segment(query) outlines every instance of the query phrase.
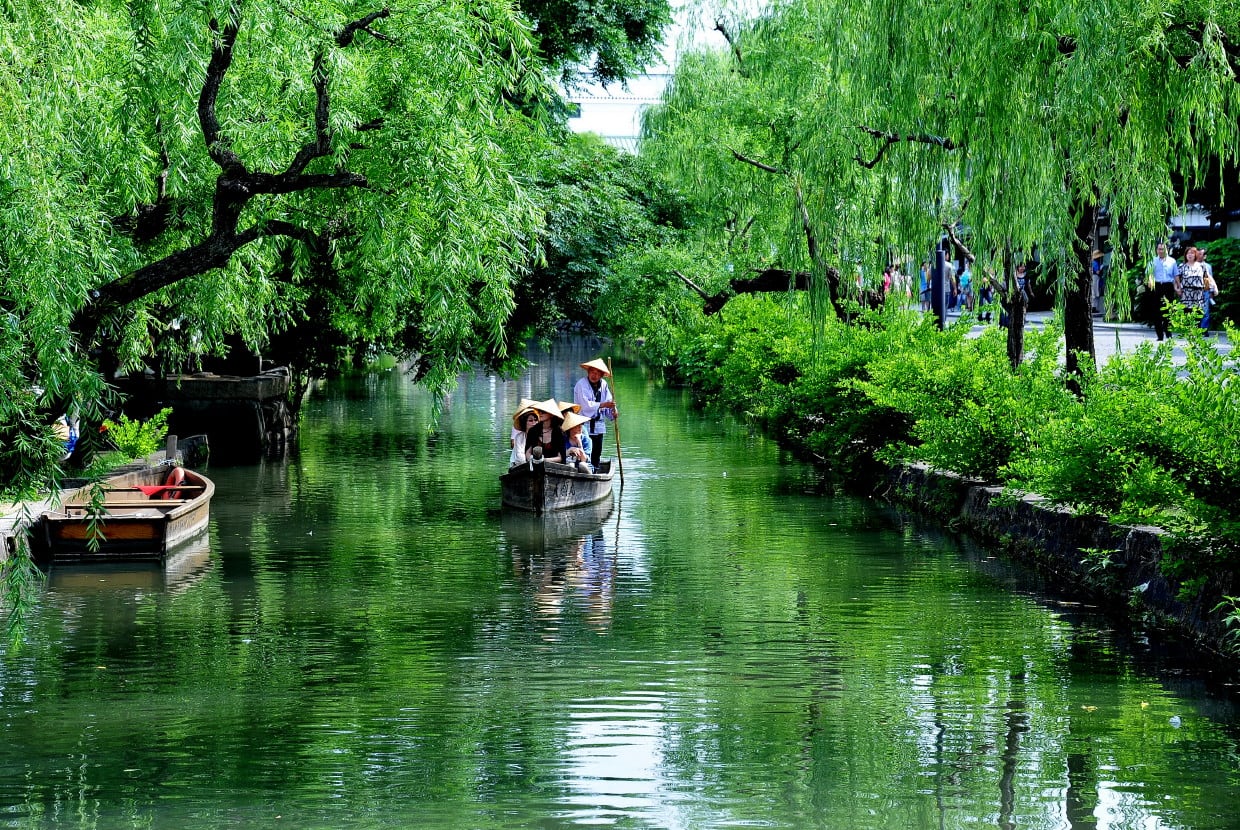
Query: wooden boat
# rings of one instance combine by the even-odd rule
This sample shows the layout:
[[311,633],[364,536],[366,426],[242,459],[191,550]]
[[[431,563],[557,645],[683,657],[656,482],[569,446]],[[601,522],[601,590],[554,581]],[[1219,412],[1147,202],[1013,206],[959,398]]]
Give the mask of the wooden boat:
[[574,466],[547,461],[539,463],[533,462],[511,468],[500,477],[503,505],[540,515],[550,512],[596,503],[611,495],[613,472],[610,462],[603,462],[595,473],[579,473]]
[[202,474],[180,467],[163,467],[141,469],[109,480],[102,487],[102,498],[92,516],[91,497],[96,488],[86,486],[67,498],[59,510],[47,511],[42,518],[44,544],[52,563],[124,561],[163,561],[172,547],[202,530],[208,522],[210,501],[214,493],[214,484]]

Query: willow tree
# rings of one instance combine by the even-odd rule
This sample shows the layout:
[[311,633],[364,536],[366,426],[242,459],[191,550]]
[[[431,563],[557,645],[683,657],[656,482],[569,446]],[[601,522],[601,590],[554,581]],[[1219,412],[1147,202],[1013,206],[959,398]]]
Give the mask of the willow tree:
[[198,354],[222,349],[234,334],[259,351],[273,334],[310,321],[321,336],[352,344],[371,344],[416,356],[426,381],[443,384],[474,357],[504,358],[504,322],[512,307],[512,283],[525,267],[541,216],[518,180],[524,156],[539,143],[539,126],[506,102],[539,96],[542,71],[533,54],[527,23],[508,2],[468,0],[366,6],[351,2],[209,2],[171,6],[118,2],[29,2],[5,4],[0,57],[0,262],[0,423],[5,431],[0,484],[45,485],[53,473],[56,447],[47,430],[48,418],[68,409],[98,415],[112,370],[138,368],[160,341]]
[[702,257],[704,266],[691,285],[705,295],[707,312],[713,311],[733,292],[814,287],[813,297],[827,300],[839,315],[847,314],[847,283],[859,265],[875,266],[885,258],[874,243],[883,219],[872,211],[880,178],[848,157],[851,147],[847,133],[837,128],[841,115],[828,77],[814,71],[807,54],[779,41],[779,21],[765,20],[758,25],[718,27],[729,39],[729,48],[696,52],[682,59],[664,99],[644,120],[642,151],[684,188],[695,192],[713,221],[703,226],[703,247],[716,249]]
[[[727,51],[733,59],[730,102],[691,107],[676,86],[653,126],[670,137],[697,112],[728,113],[713,136],[690,146],[697,153],[728,134],[737,113],[750,134],[783,134],[798,163],[770,163],[820,187],[824,197],[807,202],[810,221],[830,230],[841,260],[881,244],[878,254],[925,251],[947,227],[958,228],[985,265],[1013,251],[1037,254],[1062,277],[1069,366],[1094,360],[1088,265],[1101,210],[1137,240],[1151,241],[1165,232],[1166,217],[1179,206],[1173,182],[1197,182],[1212,163],[1235,161],[1238,146],[1237,82],[1240,7],[1204,2],[1134,4],[1077,0],[1037,0],[1016,5],[992,0],[964,5],[954,2],[791,0],[732,33]],[[789,112],[788,127],[764,114]]]
[[[1001,2],[908,4],[877,0],[844,10],[834,3],[806,0],[820,37],[833,39],[831,70],[852,73],[877,94],[853,98],[862,122],[896,138],[927,128],[950,139],[959,150],[951,154],[909,153],[909,142],[897,140],[886,155],[889,173],[898,180],[929,163],[950,186],[977,251],[1035,248],[1062,276],[1069,368],[1093,357],[1088,263],[1097,241],[1097,219],[1103,208],[1135,238],[1151,241],[1165,232],[1166,217],[1178,207],[1173,181],[1196,181],[1209,164],[1235,158],[1238,146],[1235,48],[1240,32],[1240,13],[1234,5],[1192,2],[1169,4],[1046,0],[1016,5]],[[846,38],[834,33],[849,19],[864,19],[867,25],[845,27]]]

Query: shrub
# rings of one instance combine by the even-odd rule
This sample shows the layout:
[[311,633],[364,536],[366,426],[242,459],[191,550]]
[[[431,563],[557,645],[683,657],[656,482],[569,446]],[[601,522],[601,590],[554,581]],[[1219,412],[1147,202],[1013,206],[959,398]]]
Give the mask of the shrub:
[[165,408],[146,421],[130,418],[122,414],[115,420],[105,420],[104,425],[110,442],[128,459],[143,458],[157,451],[160,447],[167,433],[167,421],[172,412],[172,408]]

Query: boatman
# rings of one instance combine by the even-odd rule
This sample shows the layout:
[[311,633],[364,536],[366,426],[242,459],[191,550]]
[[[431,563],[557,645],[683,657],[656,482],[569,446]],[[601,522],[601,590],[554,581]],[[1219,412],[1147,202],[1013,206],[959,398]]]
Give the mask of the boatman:
[[585,370],[586,375],[577,382],[574,388],[574,403],[580,406],[580,415],[589,419],[588,432],[591,442],[591,465],[597,472],[600,462],[606,421],[615,419],[618,415],[609,385],[605,379],[611,373],[601,359],[595,359],[578,365]]

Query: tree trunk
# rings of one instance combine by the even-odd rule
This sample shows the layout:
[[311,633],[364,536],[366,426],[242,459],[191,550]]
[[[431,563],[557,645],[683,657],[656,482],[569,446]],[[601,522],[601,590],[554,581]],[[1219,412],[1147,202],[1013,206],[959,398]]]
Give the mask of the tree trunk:
[[1020,286],[1015,275],[1013,256],[1010,247],[1004,246],[1003,265],[1005,288],[1002,304],[1008,320],[1007,335],[1007,353],[1012,370],[1017,371],[1023,359],[1024,345],[1024,333],[1027,305],[1027,294]]
[[799,179],[794,177],[793,181],[798,210],[807,242],[807,247],[814,276],[820,280],[825,280],[828,291],[829,302],[840,319],[850,323],[850,316],[842,300],[840,273],[835,269],[827,266],[823,260],[822,255],[805,200]]
[[1080,395],[1079,379],[1087,366],[1091,369],[1096,366],[1093,326],[1091,255],[1096,241],[1097,203],[1092,203],[1081,209],[1075,241],[1076,266],[1066,283],[1064,310],[1064,331],[1069,388],[1076,394]]

